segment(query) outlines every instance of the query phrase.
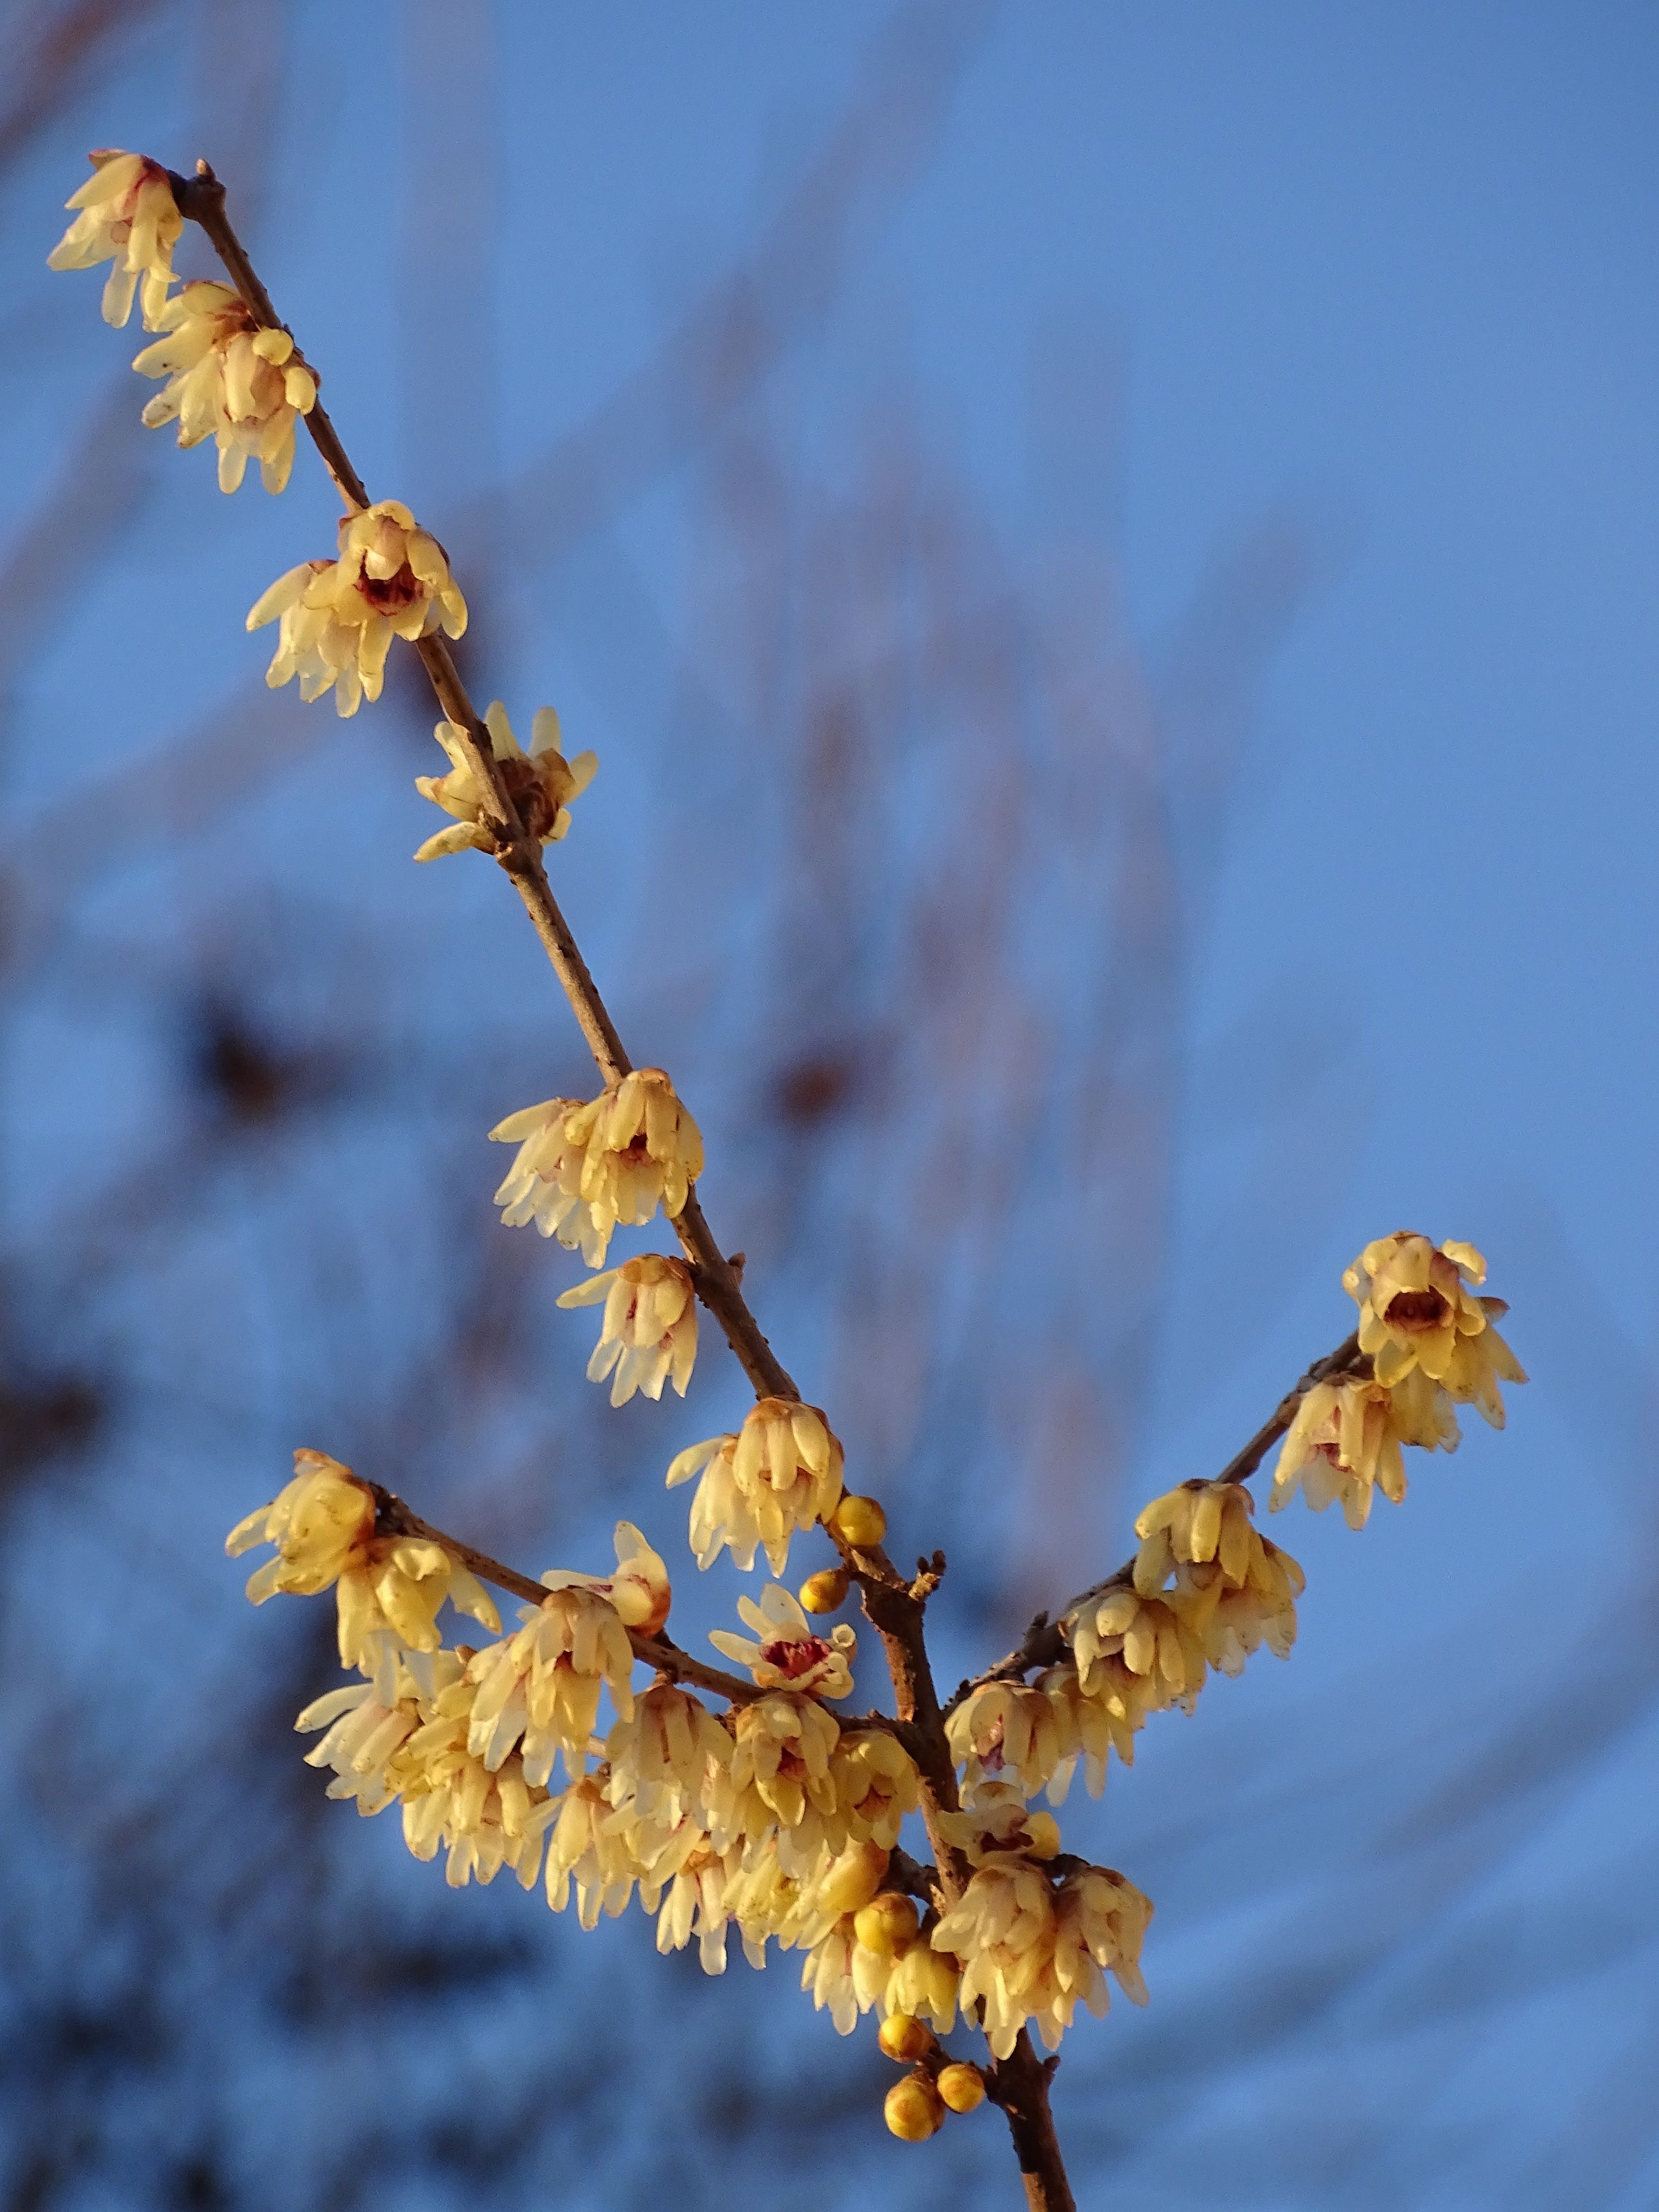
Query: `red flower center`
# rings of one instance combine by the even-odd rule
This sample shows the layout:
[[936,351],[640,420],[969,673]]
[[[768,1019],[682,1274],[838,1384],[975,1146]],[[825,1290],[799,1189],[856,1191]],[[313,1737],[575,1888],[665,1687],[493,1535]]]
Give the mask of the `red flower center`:
[[357,589],[380,613],[389,615],[401,612],[423,597],[423,587],[406,561],[393,576],[379,580],[364,573],[357,580]]
[[1386,1312],[1387,1322],[1393,1327],[1413,1332],[1431,1330],[1443,1325],[1449,1311],[1448,1302],[1440,1291],[1431,1287],[1419,1291],[1400,1292],[1390,1301]]

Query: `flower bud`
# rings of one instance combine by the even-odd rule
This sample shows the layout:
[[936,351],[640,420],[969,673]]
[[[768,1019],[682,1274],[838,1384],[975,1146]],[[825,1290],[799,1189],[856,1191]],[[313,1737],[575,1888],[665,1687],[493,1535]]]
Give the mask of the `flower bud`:
[[945,2106],[954,2113],[965,2113],[975,2110],[985,2099],[986,2090],[982,2075],[977,2067],[967,2063],[952,2063],[941,2069],[937,2077],[937,2091]]
[[826,1614],[837,1610],[846,1599],[851,1579],[848,1571],[842,1566],[815,1572],[804,1582],[799,1591],[799,1601],[806,1612],[816,1614]]
[[857,1913],[877,1896],[886,1875],[890,1855],[887,1850],[870,1839],[853,1843],[838,1856],[821,1882],[820,1893],[823,1906],[839,1914]]
[[920,1922],[914,1900],[900,1892],[888,1891],[878,1894],[855,1913],[854,1933],[859,1944],[881,1956],[895,1956],[914,1940]]
[[831,1530],[849,1546],[867,1550],[881,1544],[887,1531],[886,1515],[878,1500],[867,1496],[848,1494],[840,1502],[830,1522]]
[[884,2108],[885,2121],[890,2131],[903,2142],[922,2142],[934,2135],[943,2122],[945,2109],[930,2080],[925,2075],[911,2075],[894,2086],[886,2094]]
[[921,2059],[932,2046],[933,2040],[933,2032],[926,2024],[908,2013],[895,2013],[884,2021],[878,2032],[878,2042],[884,2053],[897,2063],[912,2063]]

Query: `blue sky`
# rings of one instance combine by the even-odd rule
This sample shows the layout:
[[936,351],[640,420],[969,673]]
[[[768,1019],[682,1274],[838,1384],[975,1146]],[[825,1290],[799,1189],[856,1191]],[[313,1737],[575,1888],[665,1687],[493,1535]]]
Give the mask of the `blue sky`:
[[[899,424],[917,469],[952,485],[989,605],[1037,660],[1085,575],[1107,580],[1066,633],[1089,685],[1149,702],[1149,724],[1243,733],[1236,775],[1224,747],[1178,789],[1174,845],[1184,949],[1168,1272],[1121,1489],[1079,1506],[1072,1536],[1111,1550],[1139,1498],[1218,1462],[1348,1324],[1338,1278],[1368,1237],[1406,1224],[1474,1239],[1532,1374],[1506,1436],[1473,1435],[1362,1539],[1284,1524],[1310,1570],[1294,1666],[1219,1686],[1114,1782],[1099,1844],[1158,1894],[1166,2021],[1115,2014],[1074,2068],[1085,2150],[1130,2186],[1163,2180],[1172,2203],[1635,2206],[1651,2200],[1650,2151],[1575,2183],[1546,2103],[1575,2110],[1641,2041],[1656,1922],[1649,1904],[1551,1979],[1493,1998],[1471,2035],[1457,2008],[1457,1960],[1547,1948],[1563,1888],[1651,1891],[1655,1802],[1646,1707],[1540,1796],[1467,1832],[1421,1808],[1650,1594],[1659,31],[1634,5],[639,5],[160,9],[0,180],[6,275],[0,523],[22,545],[137,333],[110,334],[95,284],[40,264],[87,144],[137,145],[263,180],[249,233],[377,492],[410,495],[464,562],[478,614],[483,696],[554,700],[603,770],[562,854],[571,910],[625,1028],[696,1060],[720,1197],[775,1171],[731,1058],[753,1043],[773,953],[770,878],[744,896],[780,790],[744,766],[769,742],[765,695],[723,660],[722,552],[709,484],[748,450],[781,455],[795,498],[830,512]],[[542,989],[482,863],[410,875],[420,712],[390,705],[319,733],[232,819],[239,866],[317,920],[292,987],[331,1005],[329,943],[376,948],[399,1100],[307,1168],[325,1219],[393,1172],[402,1194],[459,1082],[531,1080],[542,1045],[519,1008]],[[304,465],[283,501],[221,498],[204,456],[174,457],[131,424],[132,500],[100,539],[95,566],[6,664],[11,802],[27,842],[81,790],[165,750],[173,732],[222,716],[235,733],[299,729],[295,701],[266,707],[241,616],[270,577],[328,544],[327,486]],[[173,1110],[173,1048],[146,993],[222,912],[183,852],[100,819],[71,921],[12,1012],[8,1201],[20,1250],[104,1171],[139,1166]],[[763,374],[723,410],[696,404],[664,337],[775,235],[848,107],[866,115],[843,248],[773,279],[782,335]],[[225,1455],[278,1453],[343,1379],[293,1364],[258,1235],[219,1221],[204,1280],[265,1315],[218,1455],[169,1491],[169,1543],[197,1546],[221,1514]],[[1334,2013],[1310,2005],[1255,2070],[1214,2060],[1171,2094],[1159,2033],[1195,2038],[1261,1975],[1264,1945],[1294,1987],[1300,1935],[1400,1886],[1398,1941]],[[1036,1018],[1086,1000],[1103,947],[1079,929],[1115,859],[1066,847],[1045,710],[1031,708],[1012,771],[1036,796],[1035,903],[1016,963]],[[1030,1346],[1045,1272],[1107,1276],[1122,1256],[1059,1208],[1010,1256],[1010,1347]],[[942,715],[881,833],[923,865],[957,726]],[[779,1233],[776,1328],[816,1358],[831,1337],[811,1268]],[[375,1243],[376,1322],[405,1351],[420,1338],[400,1255]],[[1239,2178],[1252,2125],[1308,2147],[1263,2181]],[[819,1233],[857,1218],[834,1158],[814,1186]],[[1449,1904],[1424,1870],[1424,1833],[1472,1869]],[[965,1599],[941,1624],[951,1664],[983,1626]],[[468,1003],[471,947],[490,944],[495,996]],[[415,1246],[438,1242],[416,1201],[391,1201]],[[140,1478],[118,1453],[99,1479],[127,1500]]]

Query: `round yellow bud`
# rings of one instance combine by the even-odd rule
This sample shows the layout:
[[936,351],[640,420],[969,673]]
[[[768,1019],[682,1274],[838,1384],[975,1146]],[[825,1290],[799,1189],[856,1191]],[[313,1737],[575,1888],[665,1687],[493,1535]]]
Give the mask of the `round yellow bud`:
[[854,1933],[859,1944],[881,1956],[894,1956],[915,1938],[920,1919],[913,1899],[899,1892],[889,1891],[878,1894],[855,1913]]
[[885,2121],[890,2130],[902,2142],[921,2142],[936,2134],[944,2119],[945,2109],[930,2080],[913,2074],[896,2084],[886,2094],[884,2108]]
[[837,1610],[846,1599],[851,1579],[848,1571],[842,1566],[817,1571],[804,1582],[799,1591],[799,1601],[804,1609],[810,1613],[826,1614]]
[[985,2100],[986,2090],[982,2076],[977,2067],[967,2063],[952,2063],[941,2069],[937,2077],[937,2093],[950,2112],[960,2114],[973,2111]]
[[823,1880],[819,1893],[823,1905],[838,1914],[856,1913],[876,1897],[886,1875],[890,1855],[886,1849],[867,1838],[850,1844],[836,1860]]
[[856,1548],[868,1549],[881,1545],[886,1533],[887,1524],[885,1514],[878,1501],[870,1497],[849,1493],[842,1498],[831,1518],[830,1528],[844,1542]]
[[908,2014],[895,2013],[884,2021],[878,2032],[878,2042],[884,2053],[896,2063],[912,2063],[921,2058],[932,2046],[933,2040],[933,2032],[926,2024]]
[[1057,1856],[1061,1848],[1061,1834],[1057,1822],[1052,1814],[1046,1813],[1028,1814],[1025,1825],[1029,1840],[1027,1850],[1031,1856],[1045,1860]]

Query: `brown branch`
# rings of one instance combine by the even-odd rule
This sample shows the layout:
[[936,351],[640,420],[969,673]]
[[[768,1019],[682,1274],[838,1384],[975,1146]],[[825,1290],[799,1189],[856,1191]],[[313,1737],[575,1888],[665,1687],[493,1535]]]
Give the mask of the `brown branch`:
[[996,2061],[985,2070],[988,2097],[1005,2112],[1019,2163],[1029,2212],[1075,2212],[1075,2203],[1063,2163],[1048,2099],[1048,2087],[1059,2059],[1038,2060],[1026,2031],[1022,2027],[1009,2058]]
[[[430,635],[416,647],[441,708],[459,731],[467,766],[487,796],[495,836],[495,857],[521,898],[606,1085],[618,1082],[633,1065],[548,883],[539,842],[527,832],[501,778],[490,738],[442,639]],[[957,1805],[957,1780],[925,1641],[924,1607],[944,1563],[908,1582],[880,1549],[855,1548],[836,1540],[884,1648],[894,1688],[898,1722],[874,1719],[898,1733],[918,1768],[920,1802],[945,1904],[954,1903],[967,1883],[968,1863],[939,1824]],[[776,1357],[741,1291],[738,1275],[702,1214],[695,1190],[672,1224],[691,1267],[696,1294],[721,1329],[757,1395],[799,1400],[800,1393]],[[1046,2073],[1033,2058],[1024,2067],[1016,2057],[994,2069],[1033,2212],[1074,2212],[1073,2200],[1048,2105]],[[225,213],[225,188],[203,161],[191,179],[168,173],[180,211],[203,228],[255,320],[268,328],[285,328]],[[634,1638],[636,1654],[672,1674],[738,1702],[753,1699],[758,1690],[693,1659],[664,1640]],[[349,510],[372,503],[325,411],[317,404],[302,420]],[[432,1535],[482,1577],[540,1603],[541,1587],[428,1528],[386,1493],[410,1530]]]
[[[1131,1583],[1133,1564],[1133,1557],[1110,1575],[1066,1601],[1054,1616],[1042,1611],[1033,1620],[1019,1645],[980,1674],[961,1683],[943,1710],[946,1719],[973,1692],[994,1681],[1021,1678],[1030,1671],[1056,1664],[1066,1649],[1065,1626],[1085,1605]],[[1358,1375],[1370,1372],[1370,1358],[1360,1353],[1357,1333],[1310,1367],[1261,1426],[1212,1480],[1222,1483],[1243,1483],[1256,1471],[1270,1449],[1288,1431],[1304,1397],[1316,1386],[1336,1375]]]

